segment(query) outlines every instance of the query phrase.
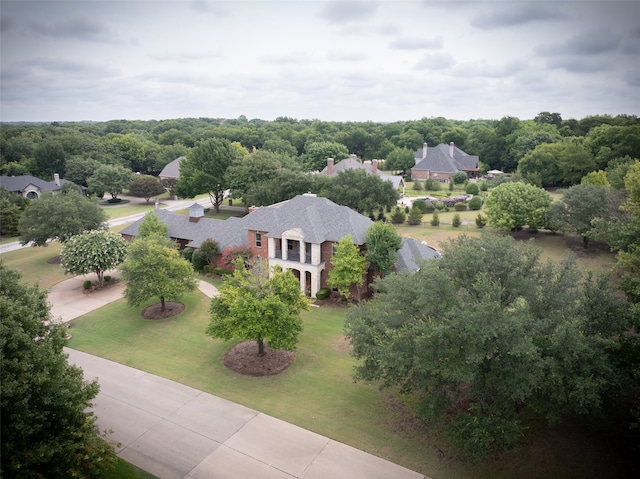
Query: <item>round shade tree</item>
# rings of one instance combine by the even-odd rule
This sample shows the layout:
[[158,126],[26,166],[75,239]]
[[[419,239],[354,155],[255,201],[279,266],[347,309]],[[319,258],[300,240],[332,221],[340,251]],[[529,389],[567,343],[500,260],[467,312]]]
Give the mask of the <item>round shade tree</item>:
[[98,278],[98,283],[102,286],[104,272],[118,266],[126,258],[127,243],[119,234],[106,230],[93,230],[82,234],[74,236],[63,244],[60,255],[62,265],[66,273],[82,275],[94,272]]
[[129,192],[132,196],[144,198],[148,204],[151,197],[165,193],[165,189],[159,178],[149,175],[134,175],[133,181],[129,185]]
[[516,231],[525,226],[535,230],[544,224],[547,209],[551,203],[550,195],[541,188],[520,182],[508,182],[500,185],[492,190],[485,202],[485,208],[489,224],[499,229],[507,231],[511,230]]
[[257,341],[258,356],[265,356],[264,342],[268,341],[270,347],[276,349],[293,350],[303,327],[300,311],[308,308],[308,299],[301,293],[299,282],[290,271],[284,271],[279,267],[274,268],[270,275],[268,262],[264,260],[253,263],[249,269],[239,259],[233,274],[227,277],[221,287],[219,296],[214,297],[211,304],[211,319],[207,331],[210,336],[225,340],[236,339]]

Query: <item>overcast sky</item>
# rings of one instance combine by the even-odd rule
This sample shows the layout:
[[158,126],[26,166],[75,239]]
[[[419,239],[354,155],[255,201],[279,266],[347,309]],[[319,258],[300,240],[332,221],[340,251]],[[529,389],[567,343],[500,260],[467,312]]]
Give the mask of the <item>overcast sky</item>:
[[565,119],[597,114],[640,114],[640,1],[472,1],[468,2],[396,1],[120,1],[1,1],[1,121],[142,120],[192,117],[257,118],[272,120],[280,116],[339,121],[398,121],[441,116],[451,119],[497,119],[509,115],[529,120],[542,111],[560,112]]

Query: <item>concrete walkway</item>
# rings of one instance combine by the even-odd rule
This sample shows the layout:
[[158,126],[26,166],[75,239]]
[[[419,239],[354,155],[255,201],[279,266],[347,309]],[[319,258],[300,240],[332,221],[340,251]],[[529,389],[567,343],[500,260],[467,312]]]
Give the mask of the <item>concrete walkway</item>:
[[[307,430],[198,390],[133,368],[65,347],[70,363],[80,366],[87,380],[98,378],[101,391],[92,403],[100,429],[114,430],[109,439],[120,444],[116,452],[122,458],[162,479],[192,479],[261,477],[267,479],[343,479],[423,479],[423,475]],[[120,283],[85,295],[81,284],[87,279],[95,280],[95,274],[85,277],[74,277],[50,288],[49,297],[53,319],[66,322],[122,297],[124,285]],[[202,280],[198,286],[209,298],[217,293],[217,288]]]

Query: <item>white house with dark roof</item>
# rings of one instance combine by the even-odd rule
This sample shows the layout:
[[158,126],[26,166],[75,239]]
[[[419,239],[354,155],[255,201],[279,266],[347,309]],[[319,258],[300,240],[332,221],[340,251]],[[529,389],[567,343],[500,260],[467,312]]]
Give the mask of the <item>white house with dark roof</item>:
[[393,185],[395,189],[405,188],[404,180],[402,176],[394,175],[389,175],[378,169],[379,160],[375,159],[370,162],[361,162],[354,153],[348,158],[343,159],[336,163],[335,163],[333,158],[327,158],[327,166],[319,173],[328,176],[334,176],[343,171],[354,169],[361,169],[376,175],[385,181],[390,181]]
[[452,141],[449,145],[441,144],[434,147],[428,147],[427,143],[423,143],[423,147],[414,152],[415,165],[411,170],[411,178],[414,180],[422,180],[433,179],[442,182],[448,182],[454,174],[461,171],[467,174],[467,178],[477,178],[480,172],[479,157],[474,155],[469,155],[457,147]]
[[[267,259],[270,266],[278,265],[291,272],[299,279],[301,291],[314,298],[319,289],[327,286],[328,273],[332,267],[331,261],[334,246],[342,237],[351,234],[354,243],[364,250],[367,231],[373,221],[345,206],[338,205],[325,198],[308,194],[297,196],[284,202],[258,208],[242,218],[232,217],[226,220],[205,219],[201,205],[194,204],[190,209],[189,216],[181,215],[158,209],[153,211],[168,228],[168,236],[179,242],[182,247],[198,247],[208,238],[217,241],[222,251],[227,247],[244,246],[249,248],[253,257]],[[406,237],[398,254],[397,270],[406,269],[417,269],[419,259],[437,258],[441,255],[434,249]],[[128,241],[136,236],[141,219],[124,229],[121,233]],[[372,279],[367,277],[367,285]]]

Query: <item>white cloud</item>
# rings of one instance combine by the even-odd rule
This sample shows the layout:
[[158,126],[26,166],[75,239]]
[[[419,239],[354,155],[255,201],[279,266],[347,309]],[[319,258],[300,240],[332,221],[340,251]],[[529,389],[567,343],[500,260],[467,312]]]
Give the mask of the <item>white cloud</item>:
[[429,38],[419,37],[401,37],[391,42],[390,47],[394,49],[405,50],[440,49],[443,47],[443,41],[442,37]]
[[555,6],[550,5],[545,2],[519,2],[514,5],[505,5],[501,3],[494,3],[494,5],[500,5],[499,7],[477,14],[470,19],[470,24],[475,27],[480,29],[487,30],[498,28],[505,28],[523,25],[536,22],[555,20],[564,20],[568,17]]

